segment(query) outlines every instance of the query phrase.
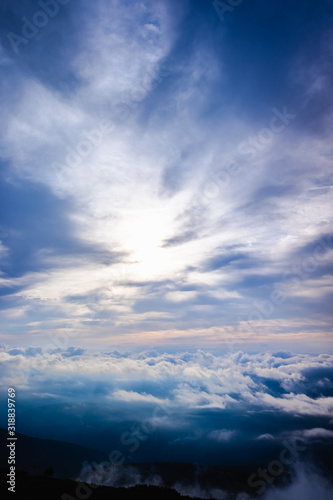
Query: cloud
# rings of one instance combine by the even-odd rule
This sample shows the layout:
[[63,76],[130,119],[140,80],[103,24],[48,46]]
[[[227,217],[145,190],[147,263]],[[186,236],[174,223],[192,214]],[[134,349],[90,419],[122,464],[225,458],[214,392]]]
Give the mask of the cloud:
[[114,391],[112,395],[112,399],[119,400],[132,403],[152,403],[156,405],[165,403],[165,401],[154,396],[150,394],[145,394],[147,393],[140,394],[133,391],[118,390]]
[[284,488],[273,488],[264,495],[264,500],[285,500],[292,497],[295,500],[310,500],[315,497],[321,500],[328,500],[331,498],[332,484],[316,470],[314,466],[310,464],[297,466],[296,472],[296,476],[291,485]]
[[320,428],[315,428],[311,429],[308,429],[300,431],[296,431],[295,434],[305,438],[314,439],[320,439],[318,440],[325,439],[333,439],[333,431],[328,429]]
[[[333,359],[331,355],[300,355],[290,353],[286,357],[284,353],[246,354],[238,352],[218,356],[204,352],[167,354],[143,352],[139,353],[114,352],[95,354],[78,347],[70,347],[65,350],[54,346],[48,351],[33,347],[25,348],[8,348],[4,346],[0,353],[4,373],[8,382],[24,387],[29,391],[54,392],[60,397],[69,379],[80,381],[81,388],[77,397],[85,392],[87,398],[94,397],[95,384],[99,381],[105,388],[108,401],[124,402],[134,404],[166,405],[174,408],[203,409],[224,408],[233,409],[246,407],[254,409],[258,406],[261,410],[277,410],[285,414],[322,416],[328,418],[333,407],[333,396],[329,379],[322,377],[321,370],[332,370]],[[224,430],[217,427],[211,437],[231,436],[230,429],[223,435]],[[322,394],[326,384],[328,390],[324,398]],[[311,431],[305,431],[305,437],[311,437]]]
[[[287,353],[253,353],[233,352],[221,355],[201,350],[189,352],[164,352],[160,350],[129,352],[123,350],[100,352],[94,352],[77,347],[62,348],[54,346],[47,350],[34,347],[14,348],[3,345],[0,351],[1,394],[5,395],[9,387],[15,387],[20,396],[21,432],[31,435],[68,441],[93,447],[97,441],[100,449],[110,454],[112,450],[119,450],[126,463],[172,461],[191,462],[196,455],[202,464],[221,464],[247,462],[262,463],[279,455],[284,442],[292,443],[300,439],[305,448],[304,458],[311,455],[319,458],[323,445],[330,446],[333,430],[331,420],[333,405],[333,393],[325,371],[333,368],[333,357],[329,354],[318,355]],[[73,440],[71,433],[72,428],[77,429]],[[0,419],[0,425],[4,426],[6,422]]]
[[231,440],[234,435],[235,435],[235,431],[231,431],[226,429],[219,429],[221,430],[216,430],[211,432],[209,435],[209,437],[218,441],[227,441]]
[[184,292],[178,291],[173,291],[175,292],[170,292],[165,295],[165,298],[173,302],[181,302],[190,300],[196,297],[197,293],[194,291],[182,291]]
[[256,438],[259,440],[273,440],[275,439],[273,435],[269,434],[263,434],[259,436]]
[[[5,340],[20,341],[24,334],[38,343],[43,331],[61,332],[64,326],[80,340],[98,337],[106,346],[111,335],[115,342],[138,330],[147,344],[149,331],[156,332],[165,343],[170,331],[184,332],[184,344],[192,333],[193,341],[211,344],[210,328],[235,327],[258,313],[255,304],[266,299],[280,286],[285,297],[264,320],[271,321],[267,326],[270,337],[284,343],[298,319],[303,340],[330,342],[315,326],[320,311],[323,332],[329,332],[332,252],[328,250],[313,272],[296,271],[307,277],[297,278],[293,267],[302,266],[306,247],[333,232],[330,223],[331,205],[330,140],[331,108],[322,106],[319,101],[331,102],[331,72],[322,55],[332,49],[331,35],[319,9],[299,13],[309,31],[305,34],[294,22],[294,9],[284,1],[281,11],[258,4],[252,10],[244,4],[222,29],[212,5],[175,4],[167,0],[130,4],[101,0],[93,5],[85,0],[79,10],[70,4],[14,57],[6,36],[9,29],[15,31],[21,26],[20,12],[5,8],[8,27],[0,27],[4,36],[0,58],[6,68],[3,92],[2,157],[5,167],[0,183],[2,202],[11,205],[1,212],[0,257],[5,264],[2,280]],[[266,9],[280,20],[264,44],[261,40]],[[283,276],[290,274],[303,285],[296,287],[284,286]],[[309,131],[310,123],[320,123],[321,135]],[[256,329],[250,342],[262,342],[261,333]],[[281,29],[289,50],[277,43]],[[272,59],[266,55],[274,52],[274,66],[278,79],[272,77]],[[281,132],[271,132],[278,115]],[[284,111],[295,116],[285,124]],[[311,49],[307,41],[312,32],[314,39]],[[28,5],[24,15],[33,16]],[[93,336],[86,327],[94,324]]]
[[290,393],[281,398],[277,398],[267,394],[257,394],[257,397],[262,401],[273,408],[294,414],[313,415],[329,415],[333,407],[333,397],[321,398],[313,399],[305,395],[297,395]]

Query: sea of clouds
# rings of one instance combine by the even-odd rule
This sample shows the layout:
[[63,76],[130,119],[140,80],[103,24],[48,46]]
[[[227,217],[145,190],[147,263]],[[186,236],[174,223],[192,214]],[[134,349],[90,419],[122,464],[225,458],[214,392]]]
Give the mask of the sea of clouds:
[[[91,352],[81,347],[47,350],[38,347],[14,348],[2,345],[0,352],[1,395],[5,394],[8,387],[15,387],[17,394],[19,432],[34,436],[67,441],[106,451],[108,459],[104,464],[84,464],[79,479],[83,481],[116,486],[141,484],[170,485],[160,471],[143,474],[136,464],[164,462],[179,462],[200,465],[227,465],[269,463],[278,460],[283,449],[288,449],[288,457],[293,457],[292,448],[299,447],[296,459],[278,475],[283,478],[286,470],[292,470],[291,479],[282,487],[280,483],[266,484],[263,493],[265,500],[306,499],[329,500],[330,487],[319,459],[322,449],[327,455],[333,444],[333,354],[298,354],[286,351],[253,353],[235,352],[219,355],[201,350],[194,352]],[[180,493],[201,498],[230,499],[235,495],[214,484],[188,482],[181,477],[171,484]],[[253,486],[253,498],[260,488]],[[253,473],[257,473],[257,466],[253,466]]]
[[193,353],[170,353],[146,352],[138,353],[118,352],[90,353],[83,348],[73,347],[64,350],[56,349],[45,352],[42,348],[9,348],[2,346],[0,353],[2,390],[11,385],[24,390],[25,395],[38,393],[39,398],[48,397],[64,399],[69,396],[78,399],[84,394],[85,401],[96,399],[96,387],[99,388],[99,400],[129,403],[140,405],[146,404],[167,406],[171,408],[204,409],[214,408],[219,409],[247,406],[279,411],[289,414],[330,417],[333,410],[333,355],[327,354],[314,355],[285,352],[249,354],[241,352],[234,352],[219,356],[199,350]]

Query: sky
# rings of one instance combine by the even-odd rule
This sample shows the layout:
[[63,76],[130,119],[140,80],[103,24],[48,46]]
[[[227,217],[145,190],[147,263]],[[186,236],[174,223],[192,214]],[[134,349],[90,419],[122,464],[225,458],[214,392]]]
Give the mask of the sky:
[[331,349],[332,253],[332,65],[332,1],[244,1],[226,10],[220,4],[202,0],[106,1],[65,1],[47,4],[20,0],[1,2],[1,173],[0,180],[1,338],[11,346],[49,345],[79,345],[101,348],[115,346],[176,348],[228,346],[235,343],[243,348],[264,349],[271,345],[319,351]]
[[[329,0],[214,0],[2,0],[0,8],[0,397],[7,397],[7,387],[15,387],[18,395],[18,432],[98,448],[117,460],[106,468],[83,464],[80,480],[116,485],[124,473],[129,486],[140,482],[140,469],[125,469],[130,464],[158,461],[187,462],[197,465],[238,465],[263,463],[270,464],[299,445],[293,481],[284,492],[264,487],[263,500],[331,498],[323,471],[333,443],[332,265],[333,261],[332,149],[333,103],[333,2]],[[229,498],[219,490],[209,492],[178,483],[178,491],[219,499]],[[262,482],[255,475],[254,497]],[[0,413],[0,426],[6,427],[6,414]]]

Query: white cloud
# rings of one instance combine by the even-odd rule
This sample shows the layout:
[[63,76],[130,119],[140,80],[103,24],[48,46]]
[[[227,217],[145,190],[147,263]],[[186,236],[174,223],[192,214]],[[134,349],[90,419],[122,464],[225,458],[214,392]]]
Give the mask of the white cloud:
[[114,399],[132,403],[146,403],[161,404],[165,403],[165,401],[156,397],[155,397],[150,394],[142,393],[142,394],[132,391],[118,390],[113,392],[112,397]]
[[[163,307],[157,331],[203,328],[207,329],[220,324],[231,325],[243,310],[249,314],[253,309],[251,293],[240,285],[255,273],[263,278],[288,273],[293,254],[331,228],[330,188],[317,193],[318,184],[329,187],[331,144],[324,139],[303,137],[292,123],[250,160],[239,154],[239,144],[260,132],[260,126],[245,118],[234,117],[226,108],[219,117],[211,112],[217,100],[213,92],[225,84],[223,56],[218,57],[205,40],[181,62],[173,57],[173,48],[181,36],[180,26],[187,7],[161,1],[128,3],[99,1],[91,17],[89,8],[81,10],[73,22],[79,31],[77,43],[70,52],[69,66],[76,80],[69,96],[18,68],[21,92],[8,96],[12,108],[5,113],[1,125],[3,132],[3,156],[9,165],[10,175],[46,185],[56,196],[71,200],[67,215],[74,227],[72,236],[82,243],[88,243],[104,252],[120,252],[119,262],[104,266],[88,260],[57,258],[47,257],[43,248],[40,257],[47,270],[34,275],[28,272],[23,278],[24,290],[13,295],[23,310],[26,305],[33,310],[27,323],[40,322],[39,308],[46,304],[56,307],[61,322],[70,319],[79,335],[86,336],[86,325],[82,319],[93,307],[83,298],[80,306],[67,303],[66,294],[98,295],[94,319],[102,318],[94,335],[101,337],[115,326],[122,331],[136,319],[150,330],[150,321],[159,310],[156,302],[175,307],[170,311]],[[286,297],[323,299],[331,292],[330,275],[305,279],[297,290],[287,290]],[[251,264],[238,267],[229,264],[213,270],[205,268],[204,263],[216,256],[228,256],[232,247],[245,254]],[[103,134],[102,140],[86,155],[82,152],[82,141],[87,141],[86,133],[98,129],[105,119],[114,123],[114,131]],[[222,180],[221,173],[233,161],[242,168],[226,185]],[[165,282],[154,304],[152,291],[146,284]],[[52,314],[44,309],[43,329],[54,329]],[[68,161],[69,148],[81,151],[75,166]],[[119,103],[126,107],[127,120],[121,120],[116,108]],[[135,316],[135,307],[145,300],[145,315]],[[279,325],[270,323],[267,328],[272,336],[279,333]],[[21,279],[8,278],[3,284],[22,285]],[[126,278],[121,285],[113,273],[120,270]],[[281,193],[278,197],[264,190],[271,185]],[[204,206],[195,208],[194,200],[198,195]],[[272,117],[269,111],[261,126],[267,126]],[[28,332],[32,338],[41,335],[37,328]],[[154,100],[163,86],[163,98]],[[9,74],[8,87],[16,85]],[[196,315],[200,310],[201,316],[199,326]],[[290,187],[297,186],[297,197]],[[165,244],[178,239],[179,244]],[[22,321],[21,330],[26,331],[26,325]],[[255,331],[252,338],[261,336]]]
[[234,436],[235,435],[235,431],[233,431],[225,429],[219,429],[221,430],[216,430],[212,431],[209,433],[209,437],[215,440],[220,441],[227,441],[231,440]]
[[[52,346],[54,351],[44,352],[40,349],[8,349],[4,347],[0,352],[5,387],[10,383],[23,387],[34,392],[38,390],[51,394],[49,385],[56,381],[54,395],[62,395],[62,384],[73,378],[81,381],[81,389],[86,388],[86,397],[89,398],[89,388],[93,381],[99,381],[106,389],[107,400],[137,404],[166,405],[172,408],[203,409],[236,409],[244,406],[248,408],[259,407],[265,410],[277,410],[287,414],[329,417],[333,410],[333,398],[320,396],[325,382],[320,376],[316,383],[312,382],[312,391],[317,390],[318,395],[315,399],[304,393],[307,383],[305,372],[310,373],[322,368],[333,369],[333,359],[331,355],[292,355],[285,359],[269,354],[244,354],[240,352],[222,356],[217,356],[201,351],[195,353],[161,354],[119,354],[115,353],[93,354],[80,349],[70,348],[66,350],[56,349]],[[257,379],[260,367],[262,371],[266,365],[271,371],[264,371],[264,379],[274,381],[278,380],[282,384],[288,379],[288,393],[282,395],[278,392],[274,395]],[[325,433],[324,428],[305,432],[304,437],[310,437],[318,433]],[[270,438],[267,434],[260,436],[260,439]],[[332,432],[327,430],[327,437]],[[149,392],[145,387],[149,385]]]
[[297,415],[315,415],[329,416],[333,410],[333,397],[324,397],[313,399],[303,394],[288,394],[281,398],[274,397],[268,394],[257,393],[256,396],[261,403],[273,408]]
[[257,437],[258,440],[273,440],[275,439],[274,436],[268,433],[264,434],[263,434]]
[[333,431],[328,429],[320,428],[314,428],[312,429],[308,429],[294,432],[295,435],[311,439],[333,439]]
[[174,302],[181,302],[193,299],[196,297],[197,293],[195,292],[191,292],[171,291],[173,292],[168,292],[165,296],[166,299],[171,301]]
[[312,465],[298,465],[296,472],[296,478],[293,480],[291,485],[286,488],[282,488],[272,487],[264,496],[264,500],[284,500],[288,499],[299,500],[313,500],[313,498],[317,498],[319,500],[330,500],[332,495],[332,486]]

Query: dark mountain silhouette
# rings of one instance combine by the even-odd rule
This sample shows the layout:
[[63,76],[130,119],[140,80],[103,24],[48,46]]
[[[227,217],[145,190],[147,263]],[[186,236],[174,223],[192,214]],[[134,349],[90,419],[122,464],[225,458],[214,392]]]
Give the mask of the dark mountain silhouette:
[[[166,499],[171,500],[179,500],[189,498],[181,495],[175,491],[170,489],[153,486],[148,486],[142,485],[131,488],[115,488],[102,486],[90,485],[69,480],[56,478],[52,478],[46,475],[42,476],[30,476],[21,470],[17,475],[15,493],[8,493],[7,498],[13,498],[17,500],[25,500],[29,498],[45,500],[111,500],[136,500],[141,497],[147,500],[162,500]],[[6,469],[1,469],[0,474],[2,484],[6,484]]]
[[[142,483],[150,483],[152,477],[160,477],[163,485],[169,487],[174,486],[177,482],[183,485],[192,485],[199,484],[201,488],[220,488],[230,491],[237,490],[241,486],[247,487],[247,477],[261,464],[255,465],[251,464],[232,466],[203,466],[185,463],[147,463],[129,464],[125,463],[119,467],[120,477],[114,486],[121,487],[131,486],[133,482],[130,476],[130,472],[135,471],[140,477]],[[109,460],[108,456],[99,450],[92,449],[69,443],[46,439],[36,438],[17,433],[16,458],[16,470],[24,470],[30,475],[40,475],[49,477],[77,479],[84,463],[100,463]],[[0,439],[4,444],[0,450],[0,467],[7,468],[7,453],[6,442],[8,435],[7,430],[0,428]]]
[[[107,455],[100,451],[69,443],[46,439],[33,438],[22,434],[17,433],[16,452],[17,468],[24,470],[32,474],[43,474],[46,469],[52,468],[56,477],[76,478],[81,470],[83,461],[93,462],[94,461],[98,463],[108,459]],[[0,440],[3,444],[0,449],[0,467],[7,467],[7,450],[5,442],[7,441],[8,434],[7,430],[0,428]]]
[[[179,494],[171,488],[177,484],[184,489],[183,496],[189,486],[195,492],[197,487],[208,491],[214,488],[222,489],[229,492],[239,492],[240,488],[249,489],[246,483],[248,477],[253,471],[253,464],[224,467],[202,466],[184,463],[150,463],[128,464],[119,467],[120,476],[115,487],[102,487],[97,490],[88,486],[92,491],[93,498],[110,498],[110,490],[112,498],[132,498],[132,495],[145,494],[146,498],[152,496],[160,498],[179,498]],[[74,480],[78,478],[84,462],[88,463],[109,461],[103,452],[68,443],[45,439],[29,437],[22,434],[16,434],[17,440],[16,451],[17,493],[15,498],[20,499],[21,492],[38,491],[42,498],[61,498],[62,493],[67,493],[71,496],[62,500],[72,500],[79,497],[75,494],[77,484]],[[3,477],[8,473],[6,441],[9,433],[4,429],[0,429],[0,437],[3,444],[0,451],[0,465]],[[146,483],[151,484],[151,478],[158,477],[163,488],[143,484],[135,486],[130,474],[133,470],[140,478],[140,483]],[[93,482],[87,478],[88,483]]]
[[[134,498],[134,495],[145,495],[146,500],[152,497],[178,499],[180,494],[194,496],[204,492],[207,498],[213,490],[221,490],[236,498],[239,492],[243,491],[253,495],[254,491],[248,485],[248,478],[260,468],[267,468],[267,463],[253,463],[224,466],[207,466],[184,463],[145,463],[129,464],[125,463],[117,468],[107,463],[100,476],[94,474],[95,467],[100,475],[99,463],[108,461],[108,456],[101,451],[65,442],[29,437],[22,434],[16,434],[16,499],[26,498],[27,493],[34,492],[34,497],[39,498],[70,500],[114,498]],[[332,477],[332,464],[331,460],[332,446],[328,444],[318,443],[309,450],[307,458],[321,468],[328,480]],[[3,485],[7,488],[7,480],[8,466],[7,462],[8,450],[6,446],[8,434],[6,429],[0,429],[0,438],[3,445],[0,449],[0,465]],[[274,486],[287,486],[293,479],[293,470],[286,468],[282,474],[274,480]],[[81,476],[89,485],[79,484],[75,481],[79,476],[84,464],[86,474]],[[112,476],[112,486],[94,487],[90,484],[95,481],[102,484],[110,479]]]

